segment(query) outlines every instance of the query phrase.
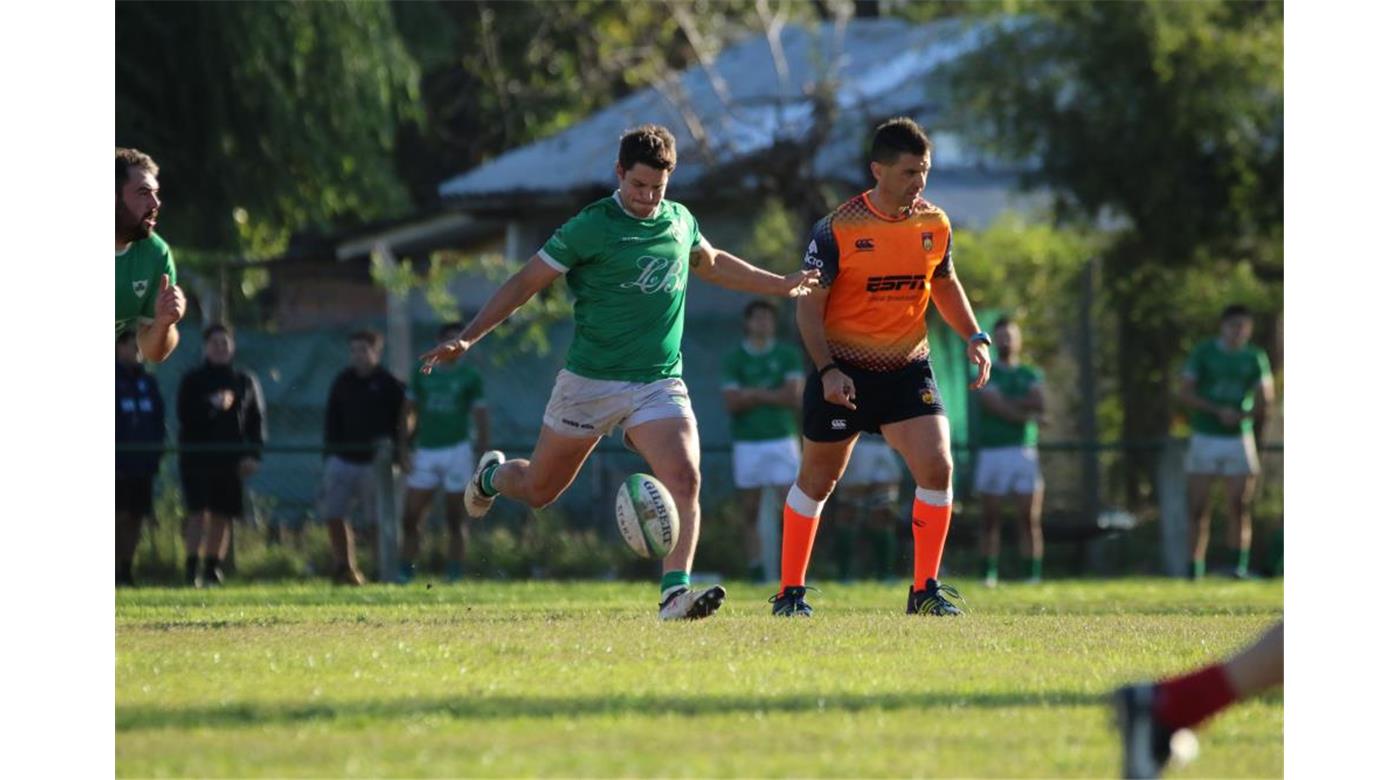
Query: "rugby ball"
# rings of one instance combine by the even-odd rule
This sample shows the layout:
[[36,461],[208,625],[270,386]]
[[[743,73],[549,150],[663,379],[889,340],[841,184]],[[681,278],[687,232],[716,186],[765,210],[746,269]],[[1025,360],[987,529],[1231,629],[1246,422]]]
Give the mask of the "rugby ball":
[[678,535],[678,513],[673,499],[662,483],[651,475],[638,473],[627,477],[618,490],[615,504],[617,525],[625,542],[638,555],[644,558],[662,558],[673,549]]

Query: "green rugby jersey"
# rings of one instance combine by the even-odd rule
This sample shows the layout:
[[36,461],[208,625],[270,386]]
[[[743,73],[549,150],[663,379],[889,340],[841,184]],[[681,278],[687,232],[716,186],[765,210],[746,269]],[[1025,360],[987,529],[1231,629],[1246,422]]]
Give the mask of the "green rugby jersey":
[[1236,351],[1226,351],[1218,339],[1211,339],[1198,345],[1191,353],[1182,371],[1183,375],[1194,379],[1196,395],[1217,406],[1223,406],[1240,411],[1244,416],[1238,425],[1226,426],[1213,413],[1193,409],[1190,421],[1192,430],[1198,433],[1219,436],[1230,436],[1253,432],[1252,414],[1257,387],[1271,375],[1270,363],[1264,350],[1249,344]]
[[175,264],[169,247],[154,231],[148,238],[133,242],[123,252],[116,254],[116,334],[154,320],[156,300],[162,275],[168,275],[171,286],[177,283]]
[[[978,429],[980,446],[984,448],[1018,446],[1035,446],[1038,441],[1038,425],[1034,421],[1014,422],[982,408]],[[987,387],[994,389],[1007,401],[1017,401],[1028,396],[1033,387],[1043,382],[1043,373],[1038,369],[1025,363],[1013,366],[997,360],[992,365]]]
[[416,440],[418,447],[433,449],[455,446],[468,440],[471,434],[471,410],[483,400],[484,390],[481,375],[467,364],[459,363],[434,368],[431,374],[415,372],[409,386],[408,396],[416,405],[418,419]]
[[[753,353],[745,343],[725,356],[722,366],[722,387],[772,389],[780,388],[790,379],[803,377],[802,356],[794,346],[776,341],[765,352]],[[798,434],[794,410],[790,407],[768,404],[762,404],[731,415],[731,436],[734,441],[762,441],[794,437]]]
[[682,375],[681,343],[690,251],[704,243],[696,220],[682,204],[663,199],[652,218],[639,219],[625,210],[616,193],[587,206],[559,229],[537,254],[548,264],[563,274],[574,297],[575,334],[566,359],[567,370],[593,379],[648,382]]

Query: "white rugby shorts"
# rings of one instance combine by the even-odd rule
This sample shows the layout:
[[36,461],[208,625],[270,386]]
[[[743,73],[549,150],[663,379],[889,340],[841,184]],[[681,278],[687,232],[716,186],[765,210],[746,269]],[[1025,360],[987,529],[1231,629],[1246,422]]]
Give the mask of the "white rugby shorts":
[[757,441],[734,441],[733,460],[734,484],[738,489],[747,489],[774,486],[788,487],[796,481],[801,461],[800,449],[796,437],[787,437],[780,439]]
[[470,442],[465,441],[453,446],[438,448],[419,448],[413,455],[412,468],[405,480],[405,487],[416,490],[435,490],[441,487],[448,493],[459,493],[465,490],[476,467],[476,457]]
[[1188,474],[1223,476],[1235,476],[1256,475],[1261,472],[1253,435],[1243,433],[1231,436],[1219,436],[1197,433],[1192,433],[1185,461],[1185,469]]
[[669,378],[646,383],[585,378],[565,369],[559,372],[544,414],[544,423],[558,433],[581,438],[604,437],[620,426],[625,431],[637,425],[655,420],[682,417],[695,420],[687,387],[680,378]]
[[1035,447],[1018,446],[984,448],[978,451],[974,484],[974,492],[980,495],[1004,496],[1009,494],[1022,495],[1033,495],[1043,484],[1038,461],[1038,453]]

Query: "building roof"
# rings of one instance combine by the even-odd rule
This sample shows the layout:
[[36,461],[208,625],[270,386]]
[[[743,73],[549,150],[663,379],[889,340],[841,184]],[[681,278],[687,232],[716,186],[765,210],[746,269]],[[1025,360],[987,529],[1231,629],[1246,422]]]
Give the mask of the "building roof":
[[[937,78],[938,69],[978,45],[985,26],[952,19],[918,26],[894,19],[853,19],[845,21],[782,28],[776,48],[761,33],[728,48],[707,64],[698,64],[679,74],[668,88],[644,88],[550,137],[510,151],[493,160],[443,182],[438,190],[445,201],[479,201],[500,196],[561,195],[613,188],[617,139],[625,128],[652,121],[664,124],[676,133],[680,164],[671,179],[671,192],[681,196],[696,190],[707,178],[781,143],[804,141],[812,130],[813,96],[820,84],[833,83],[839,123],[814,159],[818,177],[863,186],[868,178],[862,147],[871,125],[883,117],[911,114],[932,132],[935,144],[934,172],[990,170],[1005,180],[1015,167],[978,157],[951,135],[937,131],[949,108],[946,85]],[[700,132],[690,132],[683,108],[699,121]]]

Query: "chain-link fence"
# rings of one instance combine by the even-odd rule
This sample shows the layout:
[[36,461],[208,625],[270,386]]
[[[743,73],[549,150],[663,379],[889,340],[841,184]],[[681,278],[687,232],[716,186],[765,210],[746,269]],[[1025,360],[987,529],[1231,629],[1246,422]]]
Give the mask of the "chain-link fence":
[[[244,573],[251,559],[272,561],[260,570],[269,576],[296,576],[325,570],[324,533],[315,514],[322,473],[324,407],[333,379],[347,364],[346,338],[356,327],[348,326],[290,333],[238,332],[235,363],[257,374],[264,390],[268,437],[261,468],[247,483],[247,523],[239,528],[235,554]],[[1183,454],[1182,442],[1111,443],[1070,440],[1043,440],[1040,449],[1046,488],[1044,515],[1048,573],[1105,574],[1178,572],[1180,566],[1169,553],[1180,523],[1185,487],[1179,467]],[[626,475],[648,468],[615,437],[604,441],[557,504],[536,513],[513,501],[500,501],[483,522],[472,522],[468,571],[483,576],[650,576],[651,564],[628,557],[612,524],[613,493]],[[704,529],[696,568],[733,576],[747,569],[737,500],[719,366],[724,353],[737,344],[733,322],[692,324],[687,333],[685,374],[701,433]],[[570,329],[563,325],[549,336],[553,348],[541,355],[496,348],[470,357],[484,377],[493,444],[511,457],[528,457]],[[1264,469],[1256,501],[1253,561],[1267,574],[1281,567],[1282,446],[1273,444],[1260,453]],[[972,572],[979,522],[977,501],[971,499],[973,452],[957,445],[956,518],[950,538],[949,565],[955,571]],[[156,487],[160,534],[142,557],[170,563],[179,560],[178,530],[182,514],[175,456],[166,456]],[[183,332],[182,347],[154,372],[167,403],[169,440],[176,439],[175,399],[181,376],[202,362],[199,333],[192,326]],[[1121,477],[1128,452],[1146,453],[1156,462],[1157,501],[1129,508]],[[429,514],[425,567],[432,569],[441,558],[443,512],[439,502]],[[1223,498],[1217,498],[1212,550],[1223,548]],[[432,343],[435,326],[421,323],[411,335],[415,349]],[[913,487],[906,474],[899,509],[907,525]],[[820,540],[813,573],[822,574],[826,541]],[[960,385],[939,375],[946,395],[953,397]],[[396,518],[401,506],[396,497],[384,516]],[[384,477],[386,486],[403,481]],[[967,395],[957,401],[967,410]]]

